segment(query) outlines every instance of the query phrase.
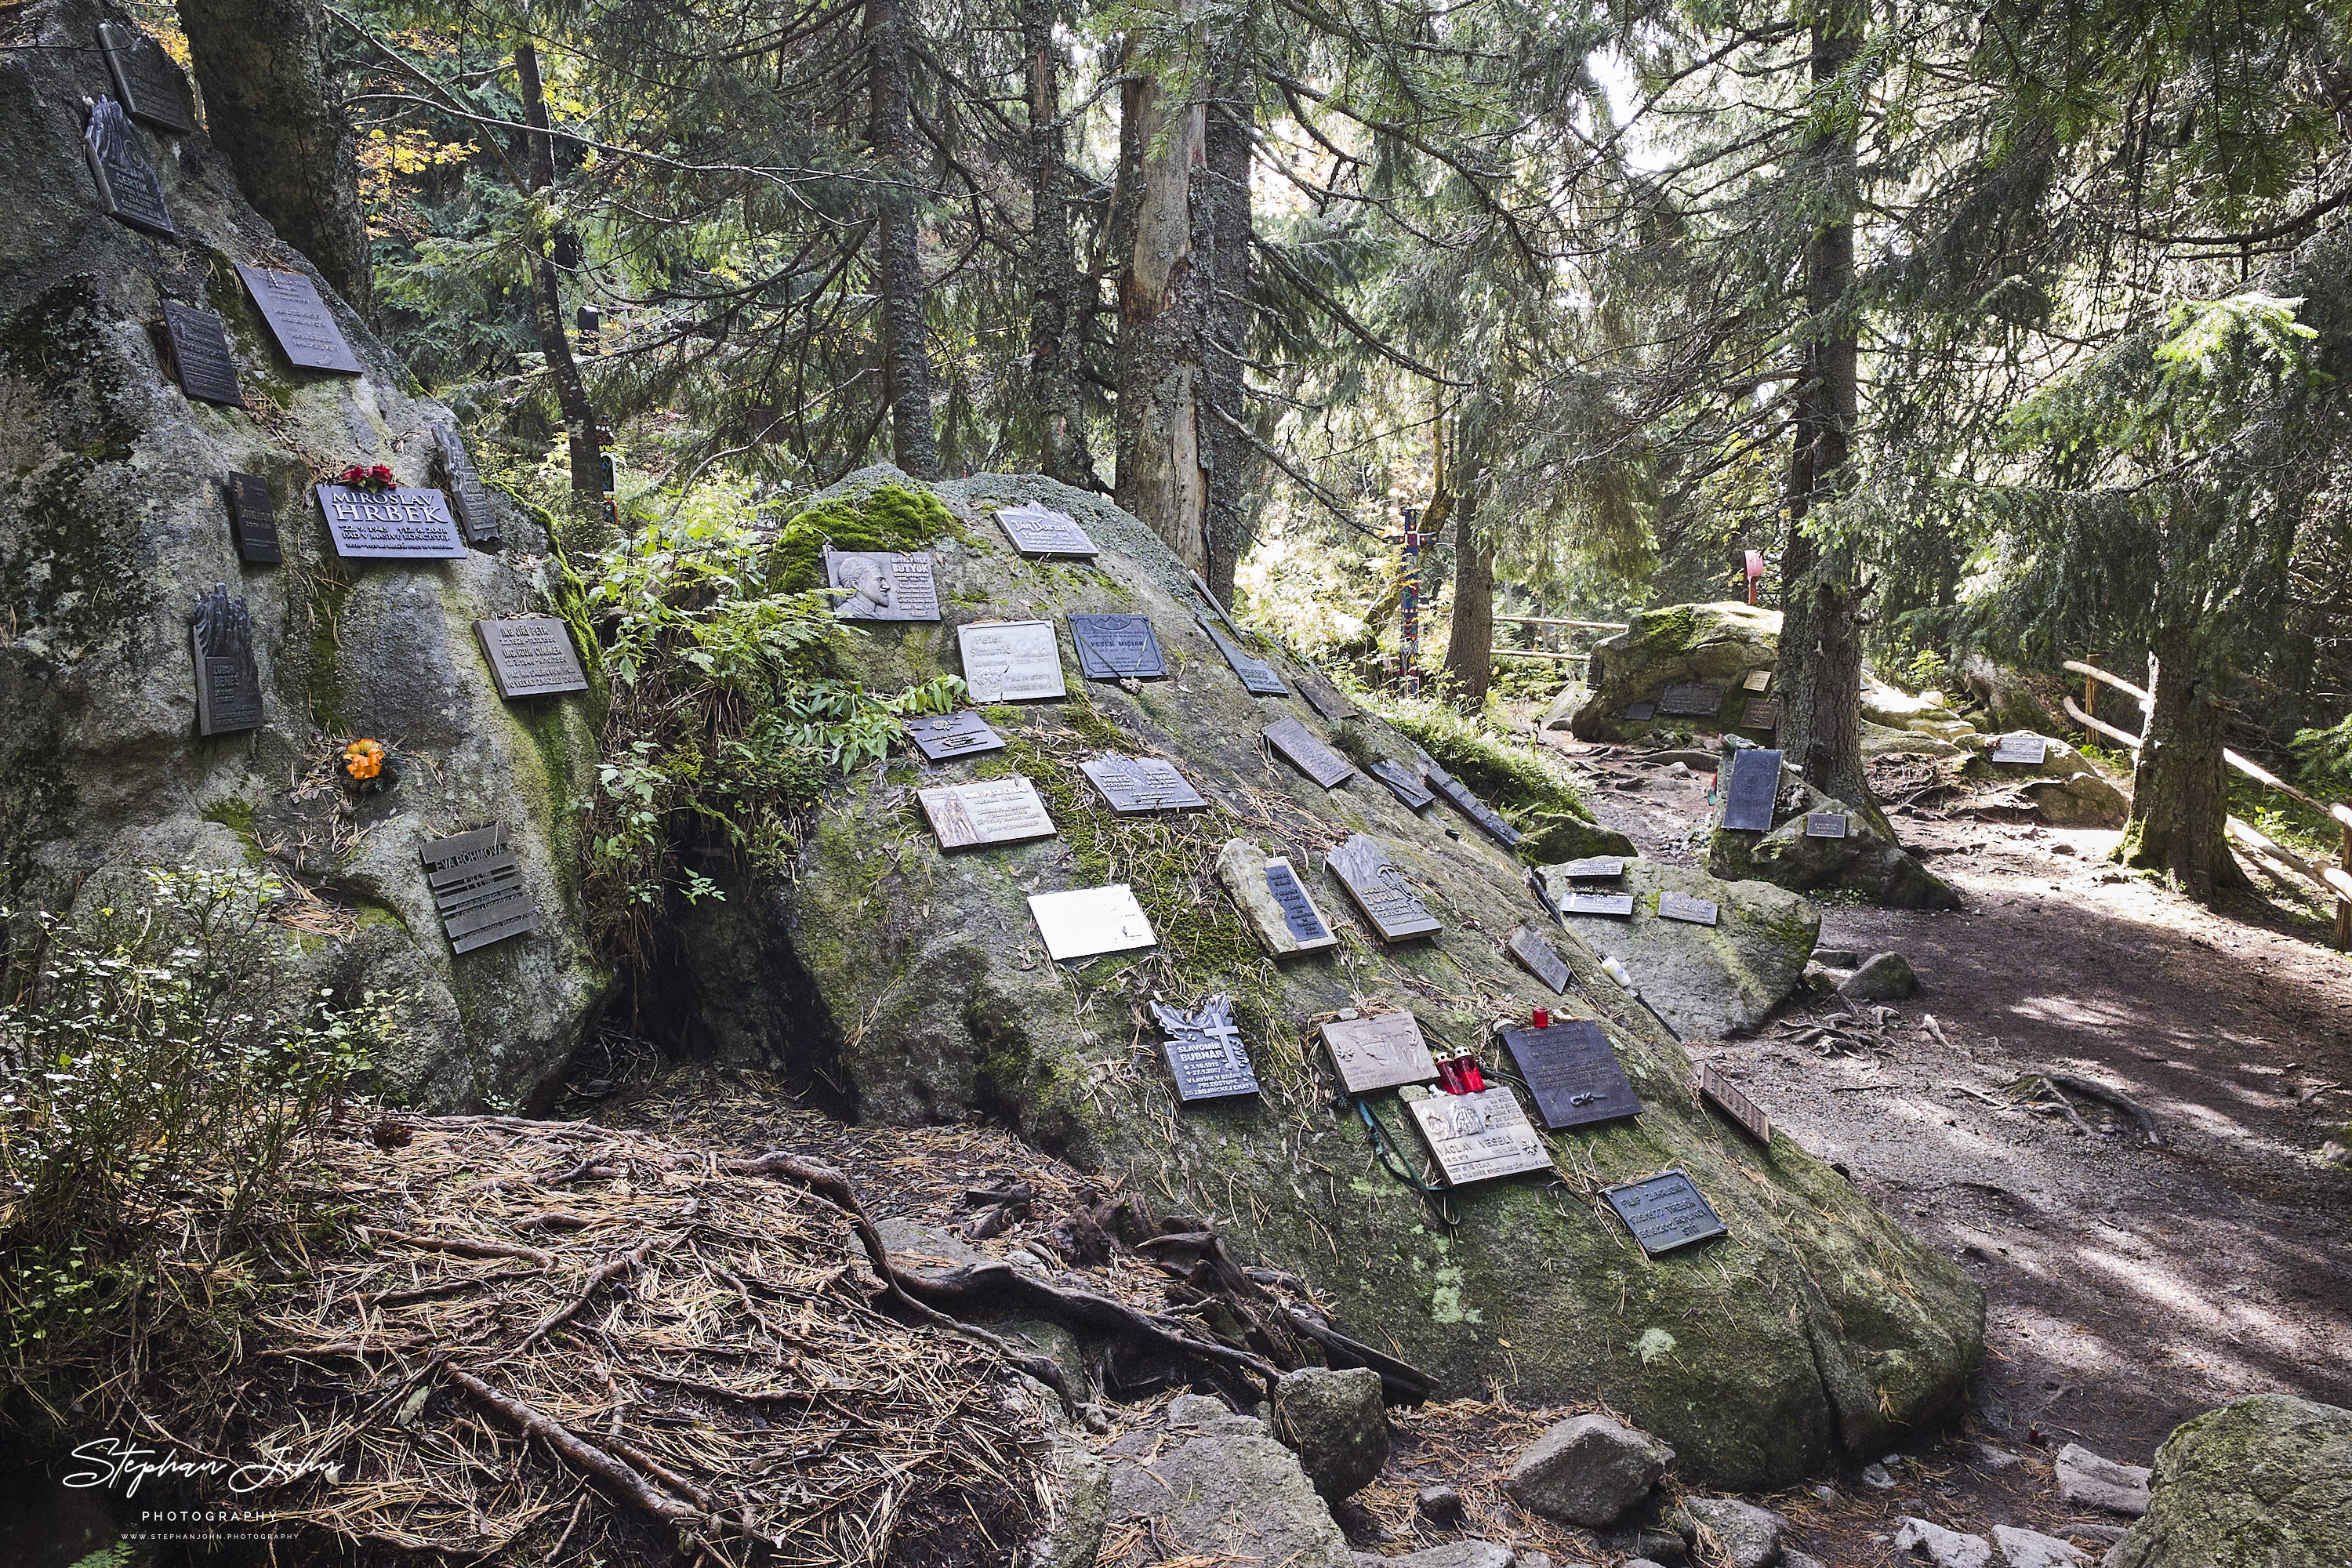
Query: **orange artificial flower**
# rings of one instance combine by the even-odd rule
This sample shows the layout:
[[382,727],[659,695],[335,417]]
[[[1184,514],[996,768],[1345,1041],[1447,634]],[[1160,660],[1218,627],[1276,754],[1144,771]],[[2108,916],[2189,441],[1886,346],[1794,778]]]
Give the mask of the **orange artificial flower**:
[[348,744],[341,752],[345,772],[354,780],[364,781],[375,778],[381,772],[386,753],[385,749],[380,742],[371,739],[359,739]]

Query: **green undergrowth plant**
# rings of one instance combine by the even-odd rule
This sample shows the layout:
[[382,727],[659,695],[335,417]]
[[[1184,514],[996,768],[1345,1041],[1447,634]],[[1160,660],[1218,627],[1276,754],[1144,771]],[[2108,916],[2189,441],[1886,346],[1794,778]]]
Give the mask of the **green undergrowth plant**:
[[1588,822],[1592,820],[1564,764],[1534,742],[1507,734],[1484,714],[1467,715],[1440,698],[1368,690],[1355,694],[1361,706],[1386,721],[1423,748],[1431,757],[1521,826],[1549,814],[1561,814]]

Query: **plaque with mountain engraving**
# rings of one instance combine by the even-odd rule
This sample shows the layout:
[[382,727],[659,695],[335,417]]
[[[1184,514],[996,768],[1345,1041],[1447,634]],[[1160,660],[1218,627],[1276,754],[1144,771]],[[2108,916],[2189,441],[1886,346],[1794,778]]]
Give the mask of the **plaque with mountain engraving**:
[[461,954],[536,929],[540,917],[521,880],[518,860],[507,846],[502,824],[429,842],[419,847],[427,883],[454,952]]
[[1405,1084],[1433,1081],[1440,1074],[1413,1013],[1401,1010],[1369,1017],[1337,1019],[1321,1024],[1318,1031],[1347,1094],[1360,1095]]
[[1724,688],[1717,685],[1685,683],[1667,685],[1657,700],[1656,711],[1661,716],[1712,717],[1719,710],[1724,696]]
[[1163,679],[1168,673],[1165,658],[1150,619],[1142,616],[1071,614],[1067,618],[1085,679],[1096,680]]
[[1355,767],[1294,717],[1286,717],[1264,729],[1265,739],[1293,765],[1328,791],[1345,783],[1355,774]]
[[1257,1094],[1259,1086],[1232,1015],[1230,999],[1218,993],[1187,1012],[1152,1002],[1150,1006],[1165,1037],[1164,1051],[1181,1101],[1186,1102]]
[[205,737],[258,728],[266,721],[260,679],[253,647],[250,621],[246,599],[228,596],[225,584],[217,584],[211,594],[198,600],[191,620],[196,685],[198,733]]
[[966,624],[957,628],[964,678],[972,701],[985,703],[1062,699],[1067,695],[1054,626],[1048,620]]
[[1645,722],[1652,721],[1657,716],[1657,702],[1652,699],[1629,704],[1624,716],[1627,721]]
[[135,26],[104,20],[98,27],[100,47],[124,108],[132,118],[176,135],[194,131],[185,78],[158,40]]
[[191,398],[233,407],[246,407],[233,356],[221,318],[210,312],[166,300],[163,306],[176,373],[184,394]]
[[1711,1064],[1702,1064],[1698,1069],[1697,1088],[1702,1098],[1737,1123],[1759,1142],[1769,1145],[1771,1135],[1771,1125],[1768,1113]]
[[553,617],[474,621],[475,632],[502,700],[583,691],[589,686],[567,623]]
[[158,179],[137,128],[112,98],[101,95],[92,108],[86,129],[85,150],[104,212],[133,226],[164,237],[177,237]]
[[1999,737],[1990,755],[1990,761],[1996,763],[2010,763],[2041,765],[2046,761],[2050,742],[2045,738],[2029,733],[2014,733]]
[[226,476],[226,490],[232,542],[241,560],[249,564],[277,564],[282,563],[282,551],[276,525],[272,495],[265,479],[233,471]]
[[1767,690],[1772,679],[1773,672],[1769,669],[1755,669],[1748,672],[1742,682],[1742,690],[1751,693],[1761,693]]
[[380,492],[323,482],[316,489],[337,555],[346,559],[463,559],[467,552],[443,493],[437,489],[397,488]]
[[460,433],[451,426],[436,423],[434,427],[438,468],[452,500],[462,535],[470,547],[488,551],[497,549],[501,542],[501,525],[488,492],[467,452]]
[[1510,955],[1532,974],[1557,994],[1565,994],[1572,984],[1572,973],[1564,958],[1548,940],[1530,928],[1522,926],[1513,929],[1507,946]]
[[1685,1173],[1675,1169],[1647,1180],[1603,1189],[1602,1194],[1648,1256],[1655,1257],[1696,1242],[1728,1234],[1719,1217]]
[[929,552],[836,552],[827,549],[822,553],[829,586],[840,594],[833,610],[836,618],[897,622],[936,622],[941,619],[934,571],[934,558]]
[[1585,1020],[1563,1020],[1541,1028],[1505,1030],[1504,1042],[1532,1096],[1545,1128],[1556,1131],[1639,1114],[1643,1109],[1599,1023]]
[[1555,875],[1570,881],[1600,881],[1617,880],[1624,875],[1627,862],[1623,857],[1605,856],[1585,858],[1563,863],[1552,868]]
[[1426,1141],[1447,1186],[1523,1173],[1552,1170],[1551,1158],[1511,1089],[1499,1086],[1474,1094],[1432,1094],[1406,1105]]
[[1436,796],[1423,784],[1415,772],[1396,762],[1383,759],[1371,763],[1370,773],[1394,795],[1401,804],[1416,812],[1433,804]]
[[1376,841],[1359,832],[1330,852],[1326,865],[1382,942],[1393,942],[1436,932],[1442,927]]
[[1017,551],[1025,557],[1092,557],[1098,553],[1097,548],[1075,519],[1033,501],[1018,507],[999,509],[995,516]]
[[1843,839],[1848,836],[1848,817],[1845,813],[1816,812],[1806,815],[1804,837],[1831,839]]
[[1670,890],[1662,890],[1658,896],[1656,910],[1658,918],[1713,927],[1718,922],[1720,907],[1715,901],[1696,898]]
[[1783,754],[1776,750],[1750,749],[1736,752],[1731,760],[1730,775],[1725,793],[1723,826],[1729,830],[1769,832],[1773,825]]
[[1558,900],[1559,916],[1592,916],[1630,919],[1634,910],[1634,895],[1631,893],[1612,893],[1595,891],[1570,890]]
[[1515,848],[1524,836],[1490,808],[1465,785],[1434,763],[1424,763],[1422,769],[1424,782],[1491,837],[1507,848]]
[[1026,901],[1051,959],[1061,961],[1156,946],[1156,937],[1129,885],[1117,885],[1030,896]]
[[289,362],[299,368],[359,374],[362,369],[311,277],[303,272],[241,264],[236,268],[270,331]]
[[1003,749],[1005,742],[977,711],[961,710],[949,714],[911,718],[905,721],[906,731],[927,760],[937,763]]
[[1204,808],[1207,803],[1173,763],[1161,759],[1104,755],[1082,761],[1080,767],[1117,814],[1138,815]]
[[922,789],[917,795],[943,850],[1026,841],[1056,836],[1056,829],[1031,780],[1018,776]]
[[1769,699],[1749,699],[1744,705],[1741,728],[1770,731],[1777,724],[1778,719],[1777,702]]

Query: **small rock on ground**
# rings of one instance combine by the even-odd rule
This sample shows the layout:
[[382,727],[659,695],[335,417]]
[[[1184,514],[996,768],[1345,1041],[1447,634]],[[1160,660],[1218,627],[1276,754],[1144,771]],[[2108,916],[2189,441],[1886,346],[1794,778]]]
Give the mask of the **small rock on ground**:
[[1674,1451],[1656,1438],[1600,1414],[1575,1416],[1555,1425],[1520,1453],[1513,1465],[1507,1489],[1530,1510],[1559,1521],[1586,1526],[1608,1525],[1649,1494],[1675,1458]]
[[2054,1468],[2061,1493],[2069,1501],[2134,1517],[2145,1515],[2148,1510],[2150,1468],[2125,1465],[2110,1460],[2071,1442],[2060,1450]]
[[1379,1373],[1366,1367],[1334,1370],[1304,1367],[1281,1375],[1274,1399],[1276,1431],[1296,1448],[1309,1479],[1327,1500],[1345,1499],[1377,1478],[1391,1447]]
[[[1782,1562],[1781,1534],[1788,1521],[1770,1510],[1733,1499],[1693,1497],[1686,1500],[1685,1509],[1702,1530],[1713,1536],[1732,1568],[1770,1568]],[[1709,1561],[1716,1560],[1715,1554],[1706,1553]]]
[[1460,1492],[1452,1486],[1435,1485],[1421,1489],[1416,1497],[1416,1509],[1420,1514],[1433,1521],[1445,1521],[1458,1517],[1465,1511],[1465,1504]]
[[1867,959],[1838,987],[1841,994],[1858,1000],[1889,1001],[1910,997],[1917,989],[1916,980],[1908,960],[1899,953],[1883,952]]
[[2067,1541],[2009,1525],[1994,1525],[1992,1531],[1994,1542],[2010,1568],[2081,1568],[2087,1561],[2084,1553]]
[[1936,1568],[1988,1568],[1992,1557],[1992,1546],[1981,1537],[1958,1533],[1914,1516],[1902,1518],[1893,1542],[1897,1552],[1909,1552],[1936,1564]]

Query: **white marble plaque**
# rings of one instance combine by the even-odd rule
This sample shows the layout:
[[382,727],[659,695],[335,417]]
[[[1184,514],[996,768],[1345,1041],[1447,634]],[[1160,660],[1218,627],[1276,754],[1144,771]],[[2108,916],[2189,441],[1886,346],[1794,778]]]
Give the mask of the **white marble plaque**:
[[1451,1186],[1526,1172],[1552,1170],[1552,1163],[1545,1146],[1509,1087],[1497,1086],[1475,1094],[1455,1095],[1438,1093],[1408,1103],[1408,1108],[1427,1142],[1446,1184]]
[[1029,896],[1029,907],[1051,958],[1059,961],[1156,946],[1156,938],[1129,884]]
[[957,628],[964,676],[972,702],[982,703],[1063,699],[1067,694],[1054,624],[1048,621],[971,623]]
[[919,790],[919,798],[943,850],[1055,837],[1056,829],[1030,779],[1018,776]]

